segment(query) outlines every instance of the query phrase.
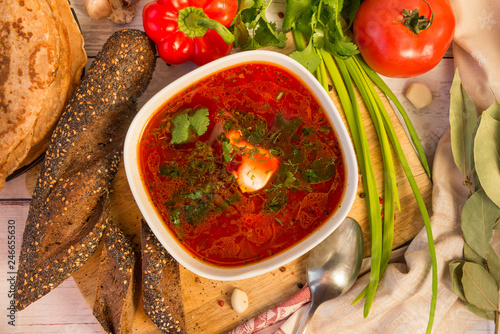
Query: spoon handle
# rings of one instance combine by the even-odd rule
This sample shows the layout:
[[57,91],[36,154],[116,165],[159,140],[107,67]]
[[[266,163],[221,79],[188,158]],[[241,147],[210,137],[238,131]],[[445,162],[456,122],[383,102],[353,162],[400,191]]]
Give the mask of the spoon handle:
[[316,310],[319,306],[322,303],[318,303],[313,300],[312,300],[309,307],[304,316],[300,324],[298,329],[295,334],[305,334],[309,325],[310,322]]

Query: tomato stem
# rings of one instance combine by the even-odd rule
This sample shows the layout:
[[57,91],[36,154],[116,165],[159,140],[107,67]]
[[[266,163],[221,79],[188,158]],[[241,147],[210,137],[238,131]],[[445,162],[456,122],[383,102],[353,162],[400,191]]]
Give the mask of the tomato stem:
[[429,3],[425,0],[423,0],[429,7],[431,14],[429,18],[425,15],[420,16],[418,8],[411,11],[407,9],[402,9],[403,19],[393,22],[397,23],[402,22],[404,23],[402,24],[415,34],[418,35],[423,30],[428,29],[431,25],[433,21],[433,12],[431,7]]

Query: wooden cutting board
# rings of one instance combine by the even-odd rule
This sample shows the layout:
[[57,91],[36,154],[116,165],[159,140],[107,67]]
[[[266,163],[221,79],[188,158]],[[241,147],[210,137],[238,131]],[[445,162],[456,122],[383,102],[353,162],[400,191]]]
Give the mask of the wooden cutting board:
[[[281,268],[254,278],[236,281],[214,281],[200,277],[181,267],[181,284],[185,314],[185,320],[188,333],[223,333],[228,331],[286,299],[298,291],[306,281],[305,269],[307,254]],[[140,250],[140,221],[142,216],[134,200],[127,183],[124,169],[122,164],[113,182],[111,213],[112,220],[122,228],[138,250]],[[423,222],[411,189],[401,166],[396,164],[397,181],[402,211],[396,213],[394,241],[394,249],[412,239],[423,228]],[[431,198],[432,184],[421,165],[410,141],[389,103],[379,91],[386,106],[404,152],[429,210]],[[381,154],[377,136],[367,110],[358,94],[358,99],[364,121],[377,183],[379,187],[379,194],[383,194],[383,168]],[[92,308],[94,301],[96,276],[99,260],[100,248],[95,255],[73,276],[87,303]],[[358,186],[358,195],[349,214],[359,222],[363,230],[365,245],[365,256],[369,256],[371,247],[369,226],[362,186]],[[142,310],[142,304],[139,297],[134,327],[134,333],[162,333],[147,317]],[[236,313],[230,306],[231,291],[237,287],[246,292],[249,297],[249,308],[242,314]],[[27,173],[27,189],[33,189],[39,170],[33,169]],[[165,66],[157,66],[153,81],[161,81],[162,72],[170,70]],[[344,119],[343,112],[336,93],[332,91],[330,95]],[[287,54],[293,51],[293,45],[289,45],[284,49],[273,50]],[[219,301],[223,301],[224,305],[220,306]]]

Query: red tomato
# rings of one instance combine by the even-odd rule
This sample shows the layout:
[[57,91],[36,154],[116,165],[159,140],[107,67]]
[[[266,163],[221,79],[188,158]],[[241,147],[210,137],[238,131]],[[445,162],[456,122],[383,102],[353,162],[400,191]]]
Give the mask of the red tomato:
[[[410,77],[422,74],[435,67],[442,58],[452,41],[455,27],[455,20],[452,9],[448,0],[365,0],[360,6],[355,18],[353,25],[354,40],[363,58],[372,69],[385,76],[396,77]],[[420,32],[415,32],[405,25],[404,18],[414,10],[420,24]]]

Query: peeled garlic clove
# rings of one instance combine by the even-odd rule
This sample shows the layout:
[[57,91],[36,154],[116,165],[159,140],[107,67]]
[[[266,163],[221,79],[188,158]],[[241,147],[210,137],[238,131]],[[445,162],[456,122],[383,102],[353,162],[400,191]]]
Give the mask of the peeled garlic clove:
[[112,9],[110,3],[106,0],[85,0],[84,5],[85,9],[90,17],[94,19],[101,19],[106,18],[110,16],[112,12]]
[[419,82],[414,82],[416,83],[411,84],[406,93],[406,96],[411,103],[416,107],[414,108],[420,109],[425,107],[431,104],[432,100],[432,93],[428,87],[424,84]]
[[234,310],[238,313],[243,313],[248,307],[249,301],[248,303],[248,298],[247,294],[243,291],[236,288],[233,291],[231,298],[231,305]]

